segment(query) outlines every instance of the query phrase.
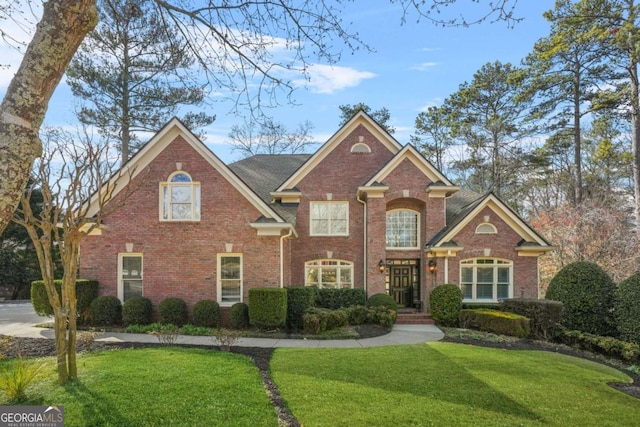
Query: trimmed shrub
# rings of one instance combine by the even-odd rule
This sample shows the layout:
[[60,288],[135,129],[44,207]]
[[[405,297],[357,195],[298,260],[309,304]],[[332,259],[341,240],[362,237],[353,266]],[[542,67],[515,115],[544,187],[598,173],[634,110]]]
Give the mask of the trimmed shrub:
[[430,312],[432,317],[436,324],[444,326],[457,326],[459,314],[462,309],[462,302],[463,296],[462,292],[458,286],[453,284],[443,284],[433,289],[430,295]]
[[500,301],[500,310],[517,314],[524,316],[530,319],[531,336],[536,339],[549,340],[555,336],[560,327],[560,323],[562,319],[563,305],[560,301],[527,299],[508,299]]
[[124,326],[137,325],[147,325],[152,323],[153,309],[151,300],[148,298],[140,296],[136,296],[130,298],[125,301],[122,307],[122,318]]
[[317,335],[326,330],[327,324],[327,317],[317,312],[313,312],[311,313],[305,313],[303,316],[303,330],[304,334],[311,335]]
[[546,299],[563,302],[564,308],[562,323],[566,328],[590,333],[598,335],[615,335],[615,324],[613,318],[613,310],[614,294],[616,285],[607,273],[596,264],[588,262],[576,262],[565,266],[551,281],[546,292]]
[[614,307],[614,313],[617,330],[621,339],[638,344],[640,344],[640,272],[621,282],[618,286],[615,292]]
[[299,330],[303,329],[303,316],[306,311],[315,305],[317,287],[289,287],[287,290],[287,320],[286,325],[289,330]]
[[348,323],[354,326],[361,325],[367,323],[368,318],[370,309],[362,305],[357,305],[359,306],[354,306],[346,309],[348,316]]
[[232,329],[247,329],[250,323],[249,318],[249,308],[247,304],[239,302],[232,305],[229,312],[229,324]]
[[[85,279],[76,279],[76,302],[78,317],[82,320],[88,319],[90,315],[89,311],[90,303],[98,297],[98,290],[99,282]],[[31,299],[34,310],[39,316],[53,316],[53,310],[49,302],[44,283],[41,279],[31,283]],[[54,285],[59,295],[61,294],[62,280],[54,280]]]
[[90,306],[90,315],[91,323],[96,326],[106,326],[120,324],[122,319],[122,305],[119,299],[114,296],[100,296],[93,300]]
[[193,307],[192,316],[194,325],[203,327],[216,328],[220,326],[221,313],[219,304],[215,301],[211,300],[200,300]]
[[371,323],[377,324],[382,326],[386,328],[390,328],[397,320],[397,311],[388,308],[383,306],[375,306],[370,308],[372,314],[370,315]]
[[317,291],[316,306],[333,310],[358,305],[364,305],[366,298],[365,290],[361,288],[353,289],[347,288],[345,289],[318,289]]
[[574,330],[562,330],[558,335],[558,340],[565,344],[595,353],[602,354],[606,356],[622,360],[629,363],[640,363],[640,347],[637,343],[627,342],[611,337],[605,337]]
[[188,317],[188,309],[185,301],[176,297],[168,297],[161,301],[158,306],[158,319],[161,324],[171,324],[180,327],[187,323]]
[[474,310],[464,309],[460,311],[459,322],[462,327],[467,328],[504,335],[508,335],[522,338],[527,337],[530,333],[529,318],[512,313],[508,313],[495,310],[486,310],[488,309]]
[[249,290],[249,314],[250,324],[260,329],[267,329],[280,328],[285,327],[287,311],[287,290],[284,288],[255,288]]
[[366,302],[366,306],[369,307],[383,306],[391,310],[397,311],[397,304],[394,299],[390,296],[384,293],[378,293],[370,296]]

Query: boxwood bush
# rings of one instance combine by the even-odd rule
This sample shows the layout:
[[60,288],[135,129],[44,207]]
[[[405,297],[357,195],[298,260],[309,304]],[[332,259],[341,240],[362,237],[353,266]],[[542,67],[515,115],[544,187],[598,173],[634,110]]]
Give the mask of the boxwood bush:
[[[76,290],[77,310],[78,316],[81,320],[89,318],[89,308],[92,301],[98,297],[98,290],[99,282],[85,279],[76,279]],[[49,302],[44,283],[41,279],[31,283],[31,299],[34,310],[39,316],[53,316],[53,310]],[[60,296],[62,281],[58,279],[54,281],[54,286]]]
[[122,307],[122,318],[124,326],[137,325],[148,325],[152,323],[153,309],[152,303],[150,299],[142,296],[137,296],[129,298],[125,301]]
[[250,323],[249,318],[249,306],[245,303],[239,302],[232,305],[229,312],[229,324],[232,329],[244,329],[248,328]]
[[608,274],[596,264],[588,262],[575,262],[561,269],[550,282],[546,294],[546,299],[562,302],[564,307],[562,323],[567,329],[577,330],[603,336],[616,334],[613,312],[614,293],[616,285]]
[[462,309],[462,304],[463,296],[462,292],[458,286],[454,284],[444,284],[438,286],[431,291],[429,304],[431,315],[436,324],[444,326],[457,326],[459,314]]
[[286,325],[289,330],[299,330],[303,329],[303,314],[309,309],[315,306],[317,287],[302,287],[291,287],[287,288],[287,320]]
[[249,314],[250,324],[260,329],[267,329],[280,328],[285,327],[287,311],[287,290],[284,288],[255,288],[249,290]]
[[344,289],[328,289],[317,289],[316,306],[333,310],[341,308],[364,304],[366,299],[366,294],[363,288],[352,289],[348,288]]
[[573,347],[577,347],[583,350],[604,355],[608,357],[619,359],[629,363],[640,364],[640,346],[636,343],[623,341],[612,337],[605,337],[579,331],[562,329],[558,335],[558,340],[563,343]]
[[618,286],[615,292],[614,307],[616,326],[621,339],[638,344],[640,344],[640,272],[621,282]]
[[219,304],[215,301],[206,299],[197,302],[193,307],[192,313],[193,323],[196,326],[214,328],[216,328],[220,326],[221,313]]
[[553,338],[558,332],[562,318],[563,305],[560,301],[529,299],[508,299],[501,301],[499,307],[501,311],[509,312],[521,315],[530,319],[531,337],[536,339],[549,340]]
[[158,319],[161,324],[171,324],[180,327],[187,323],[188,317],[188,309],[185,301],[176,297],[168,297],[161,301],[158,306]]
[[460,311],[459,320],[460,326],[467,328],[504,335],[514,336],[524,338],[530,334],[530,322],[528,318],[512,313],[502,312],[497,310],[479,309],[481,310],[464,309]]
[[397,311],[397,304],[394,299],[390,296],[384,293],[379,293],[371,296],[367,299],[366,304],[367,307],[371,307],[382,306],[388,308],[388,309]]
[[91,323],[96,326],[107,326],[120,324],[122,320],[122,305],[120,300],[114,296],[99,296],[91,302],[89,310],[90,314]]

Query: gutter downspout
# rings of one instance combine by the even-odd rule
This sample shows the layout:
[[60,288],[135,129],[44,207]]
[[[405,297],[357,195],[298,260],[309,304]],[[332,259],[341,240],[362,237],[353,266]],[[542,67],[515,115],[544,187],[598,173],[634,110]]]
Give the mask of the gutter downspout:
[[365,295],[368,295],[368,283],[367,276],[368,278],[367,269],[368,262],[367,256],[368,252],[367,241],[367,232],[368,226],[367,219],[367,205],[366,201],[360,199],[360,192],[358,192],[356,200],[363,205],[363,234],[364,238],[363,247],[364,248],[363,265],[364,285]]
[[290,227],[289,230],[288,234],[284,235],[280,237],[280,288],[284,288],[284,240],[292,236],[293,234],[293,227]]

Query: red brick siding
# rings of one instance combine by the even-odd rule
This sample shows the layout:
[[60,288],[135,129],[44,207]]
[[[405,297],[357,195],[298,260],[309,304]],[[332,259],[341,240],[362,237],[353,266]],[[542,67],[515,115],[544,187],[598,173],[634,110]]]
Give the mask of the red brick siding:
[[[118,253],[125,253],[125,242],[134,243],[133,252],[143,253],[144,294],[157,304],[168,295],[182,298],[191,306],[200,299],[217,299],[217,254],[225,252],[225,243],[233,244],[232,252],[243,254],[244,301],[248,301],[248,291],[251,287],[279,286],[280,260],[280,237],[258,237],[256,231],[248,225],[260,216],[259,211],[185,141],[178,136],[149,166],[148,171],[132,182],[133,187],[139,186],[132,197],[105,219],[105,229],[102,236],[89,236],[83,241],[81,249],[80,276],[100,281],[100,294],[117,295]],[[176,162],[182,162],[182,169],[201,185],[201,222],[159,222],[159,183],[166,180],[176,169]]]

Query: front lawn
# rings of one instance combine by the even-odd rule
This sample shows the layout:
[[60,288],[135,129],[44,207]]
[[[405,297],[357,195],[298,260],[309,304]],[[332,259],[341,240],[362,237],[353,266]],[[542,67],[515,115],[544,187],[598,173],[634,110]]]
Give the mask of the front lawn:
[[430,426],[625,426],[636,425],[640,417],[640,401],[608,386],[606,382],[629,382],[630,378],[614,369],[578,358],[540,351],[512,351],[438,342],[420,345],[354,349],[277,349],[271,361],[271,372],[284,400],[295,417],[305,426]]
[[[28,390],[29,401],[20,403],[26,405],[63,405],[65,413],[65,426],[189,426],[278,426],[278,420],[273,407],[264,391],[258,370],[249,358],[235,354],[208,350],[161,347],[162,348],[106,351],[80,355],[78,360],[79,382],[63,387],[56,385],[55,362],[53,358],[38,359],[46,364],[35,382]],[[5,400],[4,395],[0,395],[0,404],[11,404]],[[1,367],[15,362],[8,360],[0,363]]]

